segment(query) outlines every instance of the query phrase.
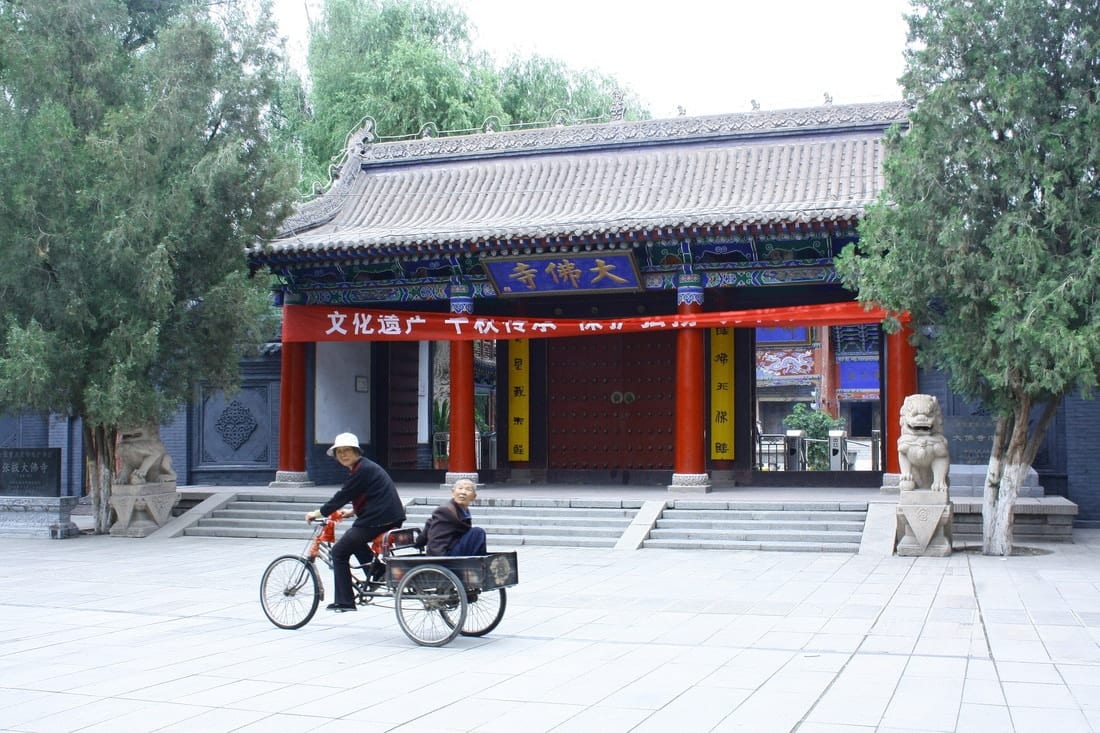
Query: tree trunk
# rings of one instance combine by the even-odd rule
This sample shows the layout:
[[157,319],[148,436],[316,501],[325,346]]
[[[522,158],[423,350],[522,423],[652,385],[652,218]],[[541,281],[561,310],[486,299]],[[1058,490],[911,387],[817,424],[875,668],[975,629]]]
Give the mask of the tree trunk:
[[1005,556],[1011,555],[1013,544],[1014,508],[1021,487],[1026,478],[1046,432],[1061,400],[1055,399],[1045,404],[1043,412],[1033,428],[1029,425],[1032,403],[1031,398],[1019,394],[1013,416],[1000,416],[997,420],[984,492],[983,511],[983,554]]
[[95,534],[103,534],[108,532],[112,523],[112,511],[110,503],[115,454],[116,428],[99,425],[91,426],[86,420],[84,429],[86,478],[92,502]]
[[985,488],[986,498],[983,519],[983,554],[992,555],[1007,556],[1011,554],[1013,543],[1014,504],[1018,496],[1020,483],[1019,478],[1021,473],[1025,473],[1028,467],[1024,467],[1022,472],[1010,457],[1005,460],[1001,477],[998,486],[992,487],[987,483]]
[[1009,429],[1009,418],[1002,416],[997,419],[991,447],[991,451],[983,493],[983,509],[982,513],[983,527],[983,554],[996,554],[991,548],[991,541],[994,536],[998,526],[996,522],[998,500],[1004,466],[1003,461],[1004,447]]

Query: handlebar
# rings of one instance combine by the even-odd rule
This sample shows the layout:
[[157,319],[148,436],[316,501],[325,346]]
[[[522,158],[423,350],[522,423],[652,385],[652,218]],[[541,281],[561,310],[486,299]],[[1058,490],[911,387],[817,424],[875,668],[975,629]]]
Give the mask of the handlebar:
[[318,522],[337,524],[345,519],[345,516],[338,510],[327,516],[313,517],[307,517],[307,523],[311,525]]

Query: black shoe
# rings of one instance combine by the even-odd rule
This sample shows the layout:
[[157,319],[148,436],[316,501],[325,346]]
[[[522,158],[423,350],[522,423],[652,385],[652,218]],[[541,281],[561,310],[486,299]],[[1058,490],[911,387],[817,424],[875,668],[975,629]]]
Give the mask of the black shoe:
[[326,610],[342,613],[345,612],[353,612],[357,610],[355,605],[347,605],[332,603],[326,606]]

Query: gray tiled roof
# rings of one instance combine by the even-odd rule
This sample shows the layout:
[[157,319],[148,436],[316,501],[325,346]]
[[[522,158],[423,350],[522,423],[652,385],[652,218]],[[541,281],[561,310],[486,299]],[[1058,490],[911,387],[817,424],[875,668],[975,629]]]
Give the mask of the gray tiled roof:
[[287,234],[267,246],[268,253],[338,249],[417,249],[439,244],[581,236],[677,226],[744,226],[848,220],[859,216],[882,188],[883,128],[905,120],[905,106],[878,104],[647,122],[480,135],[398,143],[375,143],[351,148],[338,184],[287,222]]

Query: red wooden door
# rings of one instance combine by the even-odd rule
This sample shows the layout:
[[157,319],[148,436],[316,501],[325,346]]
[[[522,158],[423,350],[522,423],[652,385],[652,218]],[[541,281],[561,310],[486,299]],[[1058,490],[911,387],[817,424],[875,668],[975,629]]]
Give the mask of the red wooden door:
[[675,333],[647,333],[643,334],[615,334],[590,337],[551,340],[549,349],[548,446],[549,467],[554,469],[595,470],[639,469],[670,470],[674,455]]

